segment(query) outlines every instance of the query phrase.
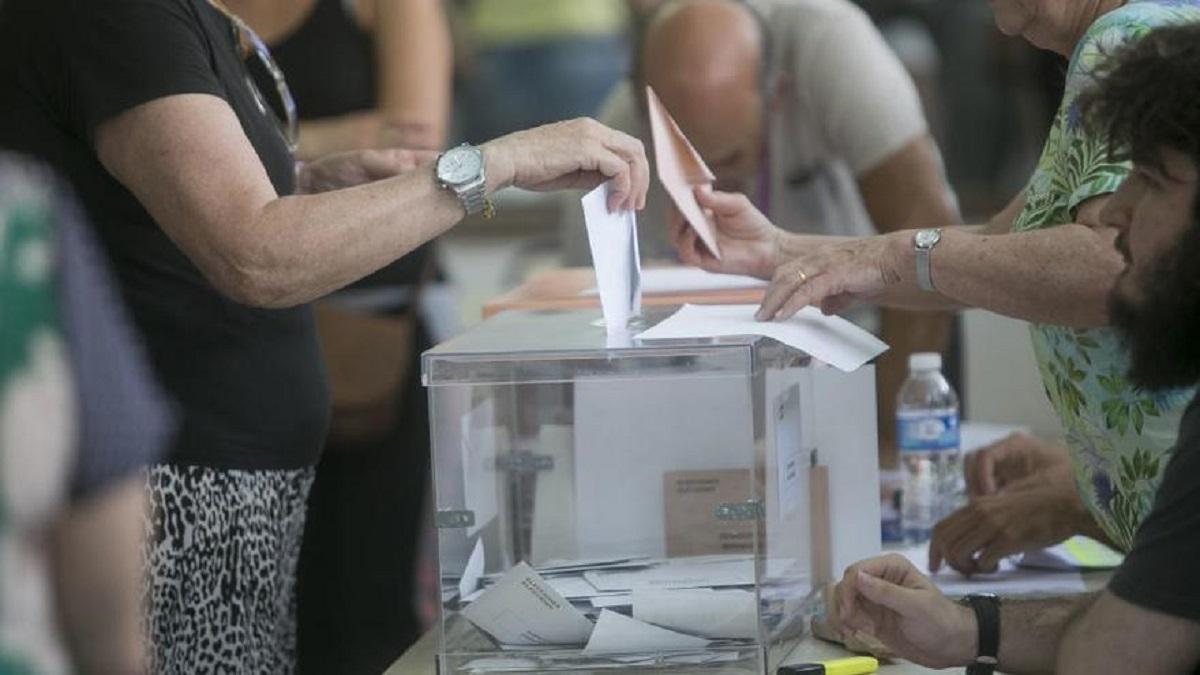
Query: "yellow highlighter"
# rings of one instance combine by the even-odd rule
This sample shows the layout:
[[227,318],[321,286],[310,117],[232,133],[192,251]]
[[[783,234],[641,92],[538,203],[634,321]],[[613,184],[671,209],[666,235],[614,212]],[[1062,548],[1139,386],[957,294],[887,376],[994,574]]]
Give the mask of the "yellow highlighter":
[[865,675],[876,672],[879,666],[877,659],[870,657],[853,657],[828,661],[781,666],[777,670],[776,675]]

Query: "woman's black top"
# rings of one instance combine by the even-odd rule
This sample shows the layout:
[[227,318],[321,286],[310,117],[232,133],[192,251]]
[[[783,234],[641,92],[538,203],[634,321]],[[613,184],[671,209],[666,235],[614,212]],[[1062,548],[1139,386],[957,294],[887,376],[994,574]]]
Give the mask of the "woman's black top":
[[[364,30],[353,15],[353,0],[317,0],[308,17],[292,32],[271,46],[272,55],[286,77],[302,120],[322,119],[372,110],[378,105],[377,78],[379,73],[375,41],[370,33]],[[422,282],[433,248],[427,243],[409,254],[352,285],[354,289],[384,286],[411,286]]]
[[279,195],[293,192],[293,161],[276,123],[250,88],[229,20],[204,0],[3,0],[0,4],[0,145],[46,160],[71,180],[109,253],[126,303],[143,335],[159,378],[181,409],[181,425],[169,461],[230,469],[291,469],[313,465],[323,444],[330,405],[310,308],[271,310],[244,306],[220,294],[160,228],[133,195],[101,166],[93,146],[97,126],[136,106],[173,95],[198,94],[220,97],[231,106]]

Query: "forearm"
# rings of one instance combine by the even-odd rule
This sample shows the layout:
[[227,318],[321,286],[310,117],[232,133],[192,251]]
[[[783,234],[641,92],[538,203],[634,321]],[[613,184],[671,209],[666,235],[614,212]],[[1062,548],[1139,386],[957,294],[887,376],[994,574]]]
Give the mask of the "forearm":
[[1108,291],[1123,268],[1123,262],[1111,241],[1086,226],[1069,224],[1036,231],[998,235],[982,235],[949,229],[931,256],[933,281],[940,294],[965,306],[981,308],[1026,321],[1080,327],[1092,327],[1108,325],[1107,302]]
[[943,312],[909,312],[886,308],[881,311],[880,337],[890,348],[877,362],[877,389],[879,393],[878,420],[880,435],[880,464],[888,469],[898,466],[895,442],[895,417],[896,397],[908,371],[907,360],[910,353],[927,351],[940,353],[944,351],[948,343],[953,324],[953,316]]
[[265,204],[238,244],[228,249],[228,257],[211,267],[227,278],[213,280],[216,285],[246,304],[277,308],[297,305],[320,298],[387,265],[451,228],[464,217],[464,209],[457,197],[437,184],[432,167],[426,167],[389,179],[351,188],[314,195],[282,197]]
[[439,148],[445,143],[450,113],[453,49],[447,17],[441,0],[387,0],[379,4],[377,49],[380,65],[379,110],[386,125],[398,135],[397,141],[409,147]]
[[1026,600],[1004,599],[1001,608],[1000,647],[998,657],[1001,671],[1017,675],[1053,673],[1060,644],[1070,625],[1094,603],[1098,595],[1094,593],[1080,596]]

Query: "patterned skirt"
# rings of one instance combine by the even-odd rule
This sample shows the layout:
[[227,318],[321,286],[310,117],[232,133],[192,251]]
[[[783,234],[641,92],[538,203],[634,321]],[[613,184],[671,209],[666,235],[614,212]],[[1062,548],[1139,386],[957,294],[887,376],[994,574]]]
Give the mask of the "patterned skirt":
[[151,672],[163,674],[214,672],[239,673],[292,673],[296,667],[296,569],[304,528],[306,504],[314,469],[282,471],[235,471],[189,466],[156,465],[149,471],[147,489],[149,501],[144,555],[147,567],[146,601]]

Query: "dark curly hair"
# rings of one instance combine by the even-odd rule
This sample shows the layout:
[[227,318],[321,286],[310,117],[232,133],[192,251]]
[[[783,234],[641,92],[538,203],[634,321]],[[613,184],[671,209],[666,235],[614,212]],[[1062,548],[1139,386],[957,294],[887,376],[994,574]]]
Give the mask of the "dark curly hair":
[[[1159,29],[1112,54],[1098,70],[1096,85],[1081,97],[1081,113],[1090,130],[1107,138],[1113,160],[1129,160],[1166,174],[1161,152],[1165,147],[1184,154],[1200,169],[1200,23]],[[1111,320],[1121,331],[1130,350],[1130,379],[1140,386],[1152,389],[1196,384],[1200,377],[1200,252],[1200,193],[1198,189],[1191,216],[1192,225],[1168,255],[1156,263],[1141,303],[1112,294],[1109,303]]]
[[1114,159],[1128,160],[1161,170],[1160,148],[1168,147],[1186,154],[1200,165],[1200,24],[1188,24],[1157,29],[1111,54],[1095,72],[1097,83],[1080,97],[1080,108],[1085,122],[1092,131],[1107,138]]

